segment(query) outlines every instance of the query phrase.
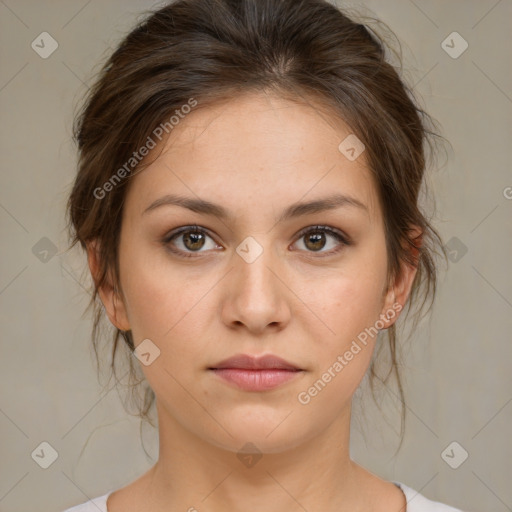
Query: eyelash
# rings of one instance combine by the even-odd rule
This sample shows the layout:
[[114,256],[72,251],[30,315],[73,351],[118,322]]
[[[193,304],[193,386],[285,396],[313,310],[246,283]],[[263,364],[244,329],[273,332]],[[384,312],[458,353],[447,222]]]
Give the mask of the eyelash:
[[[319,254],[315,257],[321,257],[330,256],[338,253],[346,246],[352,245],[352,243],[348,237],[336,229],[335,229],[328,226],[316,225],[302,229],[297,235],[297,240],[299,240],[308,234],[313,233],[324,232],[329,234],[335,238],[341,244],[337,249],[324,252],[306,251],[312,254]],[[195,258],[201,251],[195,252],[185,252],[178,249],[172,248],[170,243],[181,235],[188,232],[194,232],[204,234],[212,238],[208,231],[196,225],[191,225],[180,228],[165,236],[162,242],[169,250],[180,257],[187,258]]]

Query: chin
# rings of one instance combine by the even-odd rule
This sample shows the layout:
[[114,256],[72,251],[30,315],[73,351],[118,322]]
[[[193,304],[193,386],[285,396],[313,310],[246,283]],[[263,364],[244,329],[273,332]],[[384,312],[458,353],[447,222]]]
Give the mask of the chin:
[[219,448],[238,454],[277,454],[292,450],[312,437],[314,437],[314,432],[306,432],[304,423],[297,425],[291,421],[291,416],[283,421],[286,417],[288,413],[283,415],[279,421],[270,420],[266,421],[261,418],[257,424],[250,424],[246,421],[242,420],[238,422],[234,420],[228,422],[229,426],[228,430],[231,436],[222,429],[222,436],[214,436],[207,441]]

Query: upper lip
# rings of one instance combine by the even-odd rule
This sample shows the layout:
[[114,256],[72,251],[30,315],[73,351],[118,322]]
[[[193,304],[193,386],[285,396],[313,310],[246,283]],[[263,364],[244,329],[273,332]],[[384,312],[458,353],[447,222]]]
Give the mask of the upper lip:
[[291,363],[277,356],[271,354],[260,356],[254,356],[243,354],[238,354],[218,363],[209,369],[224,369],[231,368],[255,370],[266,369],[280,369],[296,371],[301,369]]

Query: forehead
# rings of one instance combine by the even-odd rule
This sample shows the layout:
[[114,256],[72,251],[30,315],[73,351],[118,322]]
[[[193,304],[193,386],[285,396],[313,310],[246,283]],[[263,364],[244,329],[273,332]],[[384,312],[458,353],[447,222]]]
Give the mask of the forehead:
[[310,200],[336,192],[350,194],[366,204],[372,215],[379,215],[375,190],[363,151],[357,159],[351,160],[339,149],[340,143],[353,134],[350,129],[338,116],[328,115],[325,107],[314,101],[292,101],[279,96],[261,93],[249,93],[201,109],[201,103],[175,125],[169,137],[155,148],[159,157],[133,177],[126,202],[140,211],[149,203],[165,193],[177,193],[204,198],[242,209],[245,201],[257,197],[261,206],[268,205],[275,209],[303,198]]

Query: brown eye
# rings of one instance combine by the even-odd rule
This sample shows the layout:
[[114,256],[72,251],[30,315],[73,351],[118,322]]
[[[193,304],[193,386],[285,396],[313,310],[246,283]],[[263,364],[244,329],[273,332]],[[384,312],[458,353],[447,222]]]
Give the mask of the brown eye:
[[171,233],[162,240],[163,245],[174,253],[184,257],[194,257],[194,253],[198,253],[198,257],[202,253],[209,252],[208,249],[220,248],[213,240],[211,236],[203,229],[193,226],[187,226]]
[[[345,247],[351,244],[348,238],[341,233],[334,229],[326,226],[315,226],[317,227],[304,229],[299,235],[299,241],[303,241],[306,252],[318,253],[327,255],[336,253]],[[326,246],[328,250],[323,250]],[[334,239],[335,242],[329,242]]]
[[196,232],[188,231],[183,236],[183,245],[188,249],[192,251],[196,251],[200,249],[204,246],[205,240],[205,235],[200,232]]
[[305,242],[305,246],[314,251],[320,250],[324,247],[326,242],[326,238],[325,233],[315,232],[311,232],[304,236]]

